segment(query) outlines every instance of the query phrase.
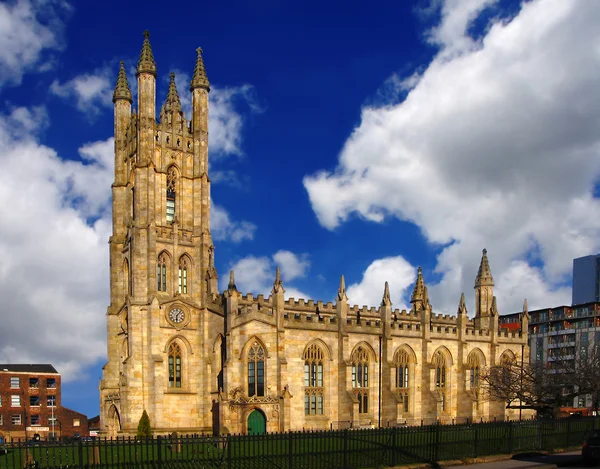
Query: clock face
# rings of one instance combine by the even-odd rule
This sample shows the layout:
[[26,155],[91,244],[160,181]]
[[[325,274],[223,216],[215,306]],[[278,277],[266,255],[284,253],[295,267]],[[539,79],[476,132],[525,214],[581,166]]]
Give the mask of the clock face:
[[174,308],[170,310],[169,315],[169,319],[174,323],[178,324],[182,323],[185,319],[185,313],[182,309],[178,308]]

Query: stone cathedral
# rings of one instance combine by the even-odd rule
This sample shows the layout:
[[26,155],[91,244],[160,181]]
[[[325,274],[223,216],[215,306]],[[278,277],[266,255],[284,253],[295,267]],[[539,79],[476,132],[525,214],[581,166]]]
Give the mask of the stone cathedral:
[[218,290],[210,223],[210,186],[208,156],[209,82],[199,48],[190,85],[192,108],[190,120],[184,115],[172,73],[167,96],[157,115],[156,104],[157,68],[146,31],[137,68],[137,106],[132,109],[133,98],[122,62],[113,95],[114,109],[115,172],[112,187],[113,232],[110,241],[110,304],[107,311],[108,357],[100,384],[101,433],[107,437],[134,435],[143,410],[147,410],[154,433],[254,433],[308,429],[355,428],[403,424],[500,419],[511,417],[503,402],[485,401],[479,391],[479,373],[483,368],[527,352],[528,312],[522,312],[521,333],[499,330],[494,284],[485,249],[475,281],[475,315],[469,320],[464,298],[461,294],[456,316],[434,314],[422,274],[419,268],[409,310],[393,310],[387,283],[382,286],[382,299],[378,308],[350,305],[342,275],[334,302],[284,298],[285,289],[277,269],[270,297],[240,292],[230,271],[227,291]]

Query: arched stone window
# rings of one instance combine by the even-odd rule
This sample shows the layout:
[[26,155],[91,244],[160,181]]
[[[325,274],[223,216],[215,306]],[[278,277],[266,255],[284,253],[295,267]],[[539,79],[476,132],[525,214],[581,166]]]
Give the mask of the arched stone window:
[[249,350],[247,359],[248,381],[248,397],[257,396],[265,396],[265,352],[263,347],[256,340]]
[[435,388],[446,388],[446,361],[444,355],[439,351],[434,354],[432,361],[433,366],[435,370]]
[[175,218],[176,208],[176,188],[178,175],[177,170],[174,166],[170,166],[167,171],[166,199],[166,218],[167,222],[173,222]]
[[467,359],[468,386],[470,390],[477,391],[480,387],[480,375],[482,367],[484,364],[484,358],[481,351],[478,349],[474,349],[476,350],[471,351]]
[[359,402],[359,413],[368,413],[369,409],[369,355],[367,350],[363,346],[358,346],[354,351],[351,357],[352,369],[352,386]]
[[167,291],[167,266],[169,258],[164,252],[159,257],[157,261],[157,290],[165,292]]
[[181,349],[178,343],[172,342],[169,347],[168,356],[168,362],[169,384],[169,388],[182,388],[182,356]]
[[413,378],[414,364],[409,351],[404,348],[402,348],[396,353],[394,362],[396,370],[396,378],[395,383],[397,395],[398,395],[402,404],[402,412],[409,412],[410,406],[410,401],[411,389],[413,386]]
[[186,256],[182,256],[179,261],[178,280],[178,292],[181,294],[188,294],[188,266],[189,262]]
[[305,415],[322,415],[324,402],[323,371],[324,354],[321,348],[317,345],[313,343],[305,352],[303,357],[304,361],[304,375],[305,397]]
[[447,363],[446,358],[442,352],[438,350],[432,357],[432,364],[434,372],[434,383],[439,405],[439,411],[444,412],[447,410],[446,393],[447,380],[448,376],[447,369]]

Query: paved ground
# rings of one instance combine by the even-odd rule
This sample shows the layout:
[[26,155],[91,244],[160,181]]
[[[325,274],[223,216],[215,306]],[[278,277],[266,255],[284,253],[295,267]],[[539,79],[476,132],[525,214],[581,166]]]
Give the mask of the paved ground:
[[[581,459],[581,450],[568,452],[552,454],[532,453],[512,456],[512,458],[507,457],[464,465],[467,469],[555,469],[558,467],[567,467],[574,469],[581,467],[589,468],[598,466],[584,465]],[[440,467],[445,468],[457,468],[453,462],[442,463]]]

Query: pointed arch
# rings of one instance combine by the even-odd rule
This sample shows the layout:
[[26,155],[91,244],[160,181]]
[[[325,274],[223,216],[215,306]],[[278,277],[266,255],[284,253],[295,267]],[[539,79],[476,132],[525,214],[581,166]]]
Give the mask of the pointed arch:
[[352,386],[355,395],[358,400],[358,410],[359,414],[365,414],[369,412],[370,398],[369,400],[370,378],[370,363],[375,360],[376,356],[371,346],[365,342],[359,342],[354,348],[350,356],[351,366],[351,372]]
[[504,365],[513,362],[516,358],[516,357],[513,351],[509,350],[505,350],[501,355],[499,361],[499,365]]
[[321,339],[316,338],[310,341],[305,347],[303,352],[303,356],[305,355],[307,351],[311,346],[316,345],[321,348],[321,349],[324,353],[324,359],[332,360],[332,355],[329,346]]
[[433,353],[431,361],[432,368],[434,372],[434,381],[436,389],[445,389],[447,384],[448,370],[449,366],[449,362],[448,357],[449,353],[445,347],[440,347]]
[[393,361],[395,372],[395,379],[393,384],[396,389],[396,393],[400,407],[401,412],[408,415],[410,413],[412,402],[411,394],[414,394],[415,379],[414,378],[417,359],[415,352],[408,344],[401,344],[396,350]]
[[436,354],[442,354],[447,365],[447,366],[451,366],[454,364],[452,355],[448,348],[445,346],[439,346],[432,355],[432,364]]
[[170,345],[173,341],[180,341],[185,347],[186,352],[190,354],[191,355],[193,355],[193,353],[191,345],[188,339],[184,336],[180,334],[176,334],[169,338],[165,344],[165,346],[163,349],[163,353],[166,353]]
[[254,342],[256,342],[264,348],[266,358],[270,358],[270,356],[267,348],[265,344],[257,335],[253,335],[250,339],[248,339],[242,348],[239,359],[242,360],[246,357],[250,349]]
[[176,212],[176,201],[180,176],[179,168],[174,164],[170,164],[166,170],[166,222],[171,223],[175,220]]
[[374,349],[373,348],[369,343],[365,341],[361,341],[355,345],[351,353],[351,356],[360,348],[364,349],[368,354],[370,360],[377,362],[377,354],[376,354]]
[[172,257],[170,253],[166,250],[162,250],[157,257],[157,268],[156,272],[157,278],[157,291],[167,292],[169,284],[168,280],[170,273],[172,261]]
[[486,359],[484,354],[480,348],[476,347],[475,348],[471,350],[467,357],[467,365],[469,366],[473,364],[477,364],[481,367],[486,366]]
[[189,291],[188,287],[191,283],[190,278],[191,277],[192,259],[187,253],[185,253],[179,257],[178,266],[178,292],[181,294],[187,294]]
[[323,415],[324,411],[324,382],[326,351],[327,349],[322,340],[312,340],[305,348],[303,353],[304,369],[305,415]]
[[116,437],[121,430],[120,412],[114,403],[107,409],[107,418],[108,436],[112,437]]
[[397,348],[395,353],[394,354],[394,362],[397,362],[400,357],[399,357],[402,353],[406,354],[408,361],[416,364],[417,362],[417,358],[416,354],[411,346],[407,344],[402,344]]
[[263,342],[255,336],[246,343],[244,350],[244,356],[246,363],[248,396],[265,396],[266,383],[267,357],[267,350]]
[[467,357],[467,368],[468,384],[468,388],[472,390],[478,390],[480,386],[480,374],[482,369],[486,364],[485,356],[482,351],[478,348],[474,348]]

